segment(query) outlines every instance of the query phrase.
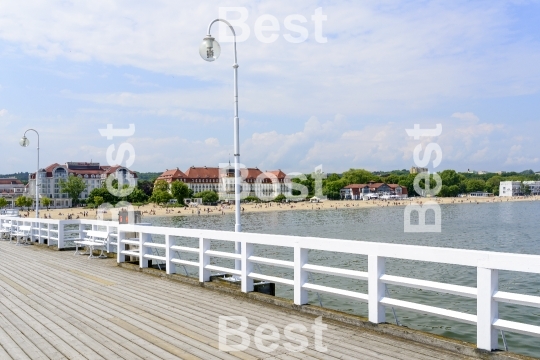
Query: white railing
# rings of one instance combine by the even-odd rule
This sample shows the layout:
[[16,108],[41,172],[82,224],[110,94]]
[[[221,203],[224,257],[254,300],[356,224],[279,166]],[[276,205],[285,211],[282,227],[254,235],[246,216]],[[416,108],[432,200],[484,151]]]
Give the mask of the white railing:
[[31,226],[31,234],[32,240],[42,244],[46,242],[48,246],[56,245],[59,249],[63,249],[67,247],[73,247],[72,241],[83,237],[85,230],[98,230],[102,229],[111,234],[108,242],[107,251],[112,253],[112,247],[117,245],[117,236],[118,222],[104,221],[84,219],[68,220],[62,220],[27,218],[4,216],[0,216],[0,228],[8,227],[15,230],[19,226]]
[[[138,257],[141,269],[149,266],[149,260],[164,261],[167,274],[176,273],[176,265],[192,266],[199,268],[199,282],[208,282],[212,272],[223,272],[240,277],[242,292],[253,292],[255,279],[292,286],[294,290],[294,303],[298,305],[308,304],[308,290],[331,294],[368,303],[369,321],[375,323],[385,323],[385,307],[401,308],[477,325],[477,348],[492,351],[498,348],[498,330],[513,332],[540,337],[540,327],[499,318],[498,303],[506,303],[540,308],[540,297],[498,291],[498,270],[540,274],[540,256],[482,251],[430,247],[305,237],[274,235],[132,225],[119,225],[118,263],[125,262],[125,255]],[[477,267],[477,288],[389,275],[385,273],[385,262],[388,258]],[[395,285],[456,295],[477,300],[477,315],[390,298],[386,292],[386,285]],[[309,264],[308,250],[336,252],[368,256],[368,272]],[[309,272],[368,281],[368,294],[313,284],[308,281]],[[294,262],[254,256],[254,245],[262,245],[293,248],[294,252]],[[280,277],[261,274],[254,271],[254,264],[262,264],[291,269],[294,273],[293,280]],[[212,240],[241,243],[241,254],[211,250],[210,245]],[[241,263],[241,270],[212,265],[210,258],[232,259]],[[176,246],[174,237],[198,238],[199,247]],[[198,261],[181,260],[175,253],[198,254]],[[162,235],[165,239],[164,243],[154,243],[151,235]],[[137,238],[126,239],[127,232],[139,234]],[[137,246],[136,250],[126,250],[127,244]],[[156,255],[151,249],[162,249],[161,255]]]
[[[126,256],[138,257],[140,268],[148,267],[150,260],[163,262],[168,274],[176,274],[176,265],[198,267],[200,283],[209,281],[211,272],[223,272],[240,277],[242,292],[253,292],[255,279],[291,286],[294,290],[294,303],[298,305],[308,304],[308,291],[331,294],[367,303],[370,323],[385,323],[385,307],[401,308],[477,325],[477,347],[486,350],[498,349],[497,329],[540,337],[540,327],[499,318],[498,303],[505,303],[540,308],[540,297],[499,291],[498,286],[498,270],[540,274],[540,256],[482,251],[405,245],[308,237],[289,236],[133,225],[120,225],[116,222],[79,219],[75,220],[57,220],[7,217],[0,215],[0,226],[10,225],[15,226],[32,225],[32,239],[41,243],[46,239],[49,246],[55,241],[59,248],[65,248],[68,241],[82,237],[86,230],[105,230],[111,234],[108,245],[108,253],[116,247],[118,263],[124,262]],[[447,264],[477,268],[477,288],[403,277],[386,274],[385,263],[387,258]],[[391,298],[387,294],[386,285],[392,285],[439,292],[477,300],[477,315]],[[326,251],[368,256],[367,272],[363,271],[309,264],[308,250]],[[315,284],[308,282],[309,272],[367,281],[368,292],[364,293]],[[254,255],[254,244],[294,249],[293,261],[274,259]],[[261,264],[293,270],[293,279],[254,272],[254,264]],[[212,240],[241,243],[241,254],[211,250]],[[230,259],[240,262],[241,270],[213,265],[210,258]],[[177,246],[174,237],[198,238],[198,247]],[[181,259],[181,253],[199,257],[197,261]],[[152,235],[164,236],[164,243],[154,242]],[[137,233],[136,238],[128,238],[126,233]],[[127,250],[126,245],[133,246]]]

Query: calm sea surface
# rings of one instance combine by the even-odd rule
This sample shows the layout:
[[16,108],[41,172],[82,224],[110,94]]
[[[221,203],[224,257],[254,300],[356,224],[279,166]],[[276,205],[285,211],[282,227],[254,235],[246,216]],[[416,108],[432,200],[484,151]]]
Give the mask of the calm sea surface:
[[[390,243],[508,252],[540,255],[540,202],[505,202],[501,203],[442,205],[442,233],[403,233],[403,207],[348,208],[336,210],[275,212],[245,214],[242,218],[244,232],[308,236]],[[395,275],[476,287],[476,268],[471,268],[421,262],[387,259],[387,273]],[[404,326],[476,343],[476,330],[475,326],[403,310],[395,309],[399,322]],[[391,297],[468,313],[476,314],[476,300],[389,285],[388,289]],[[205,215],[188,217],[148,218],[143,220],[158,226],[182,227],[234,231],[234,215]],[[540,275],[500,271],[499,276],[499,290],[540,296]],[[310,263],[363,271],[367,271],[367,257],[327,252],[309,251]],[[362,303],[325,294],[310,293],[310,303],[318,305],[320,300],[323,306],[367,317],[367,305]],[[540,326],[540,309],[509,305],[500,303],[500,318]],[[505,333],[510,351],[540,357],[540,339],[518,334]],[[313,274],[310,282],[367,293],[367,282]],[[258,246],[255,255],[292,261],[293,256],[292,249]],[[263,273],[292,279],[292,271],[261,265],[259,270]],[[292,287],[277,285],[277,296],[293,299]],[[198,240],[178,238],[176,243],[188,246],[198,246]],[[213,248],[231,251],[233,247],[229,243],[215,242]],[[197,276],[197,269],[177,267],[177,272]],[[234,268],[233,261],[216,259],[214,263]],[[393,322],[394,318],[391,309],[387,309],[387,322]],[[182,259],[198,259],[182,253]],[[156,243],[163,240],[156,236]]]

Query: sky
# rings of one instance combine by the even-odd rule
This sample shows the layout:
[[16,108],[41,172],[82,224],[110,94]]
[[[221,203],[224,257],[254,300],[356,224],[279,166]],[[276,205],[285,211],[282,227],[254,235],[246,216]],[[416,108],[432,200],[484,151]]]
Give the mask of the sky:
[[[263,170],[281,169],[286,172],[310,172],[321,164],[325,172],[341,172],[353,167],[375,170],[407,169],[416,165],[412,155],[416,146],[434,143],[441,147],[441,164],[430,169],[482,170],[487,171],[540,169],[540,1],[515,0],[511,1],[312,1],[206,1],[192,2],[173,0],[140,1],[114,0],[0,1],[0,174],[36,170],[36,134],[28,133],[31,144],[28,148],[19,147],[19,140],[28,127],[40,132],[40,167],[71,161],[118,162],[125,166],[129,157],[118,149],[127,142],[133,152],[131,169],[143,172],[195,166],[215,166],[233,159],[233,47],[227,27],[213,25],[212,34],[221,44],[222,55],[215,62],[206,62],[199,56],[199,46],[206,34],[209,22],[221,16],[235,23],[238,38],[240,143],[241,164]],[[416,124],[425,129],[442,124],[441,135],[414,139],[406,134]],[[133,135],[108,139],[98,132],[109,124],[118,130],[134,124]],[[267,30],[275,18],[274,30]]]

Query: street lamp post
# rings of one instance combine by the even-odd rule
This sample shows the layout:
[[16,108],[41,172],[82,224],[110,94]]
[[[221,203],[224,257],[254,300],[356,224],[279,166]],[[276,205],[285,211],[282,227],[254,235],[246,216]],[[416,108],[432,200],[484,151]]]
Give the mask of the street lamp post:
[[[233,66],[234,72],[234,155],[235,177],[235,232],[241,232],[241,217],[240,194],[241,190],[240,173],[239,165],[240,161],[239,130],[238,103],[238,70],[236,44],[236,37],[235,30],[229,22],[223,19],[216,19],[209,24],[207,36],[203,40],[198,51],[203,59],[210,62],[217,60],[221,52],[221,48],[218,42],[211,35],[211,28],[214,23],[220,21],[228,25],[232,32],[234,37],[234,62]],[[235,254],[241,254],[241,242],[235,242]],[[235,260],[235,269],[240,271],[240,260]]]
[[29,139],[25,136],[28,131],[33,131],[36,133],[38,141],[37,142],[37,169],[35,179],[36,183],[35,190],[36,191],[35,198],[35,206],[36,218],[39,218],[39,185],[38,181],[39,177],[39,134],[36,130],[32,129],[27,129],[29,130],[26,130],[23,136],[20,141],[20,145],[24,147],[29,147],[30,143]]

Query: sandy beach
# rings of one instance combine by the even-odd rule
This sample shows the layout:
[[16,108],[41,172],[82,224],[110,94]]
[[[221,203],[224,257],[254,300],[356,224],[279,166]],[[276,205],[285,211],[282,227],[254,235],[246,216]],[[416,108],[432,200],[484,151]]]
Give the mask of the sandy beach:
[[[520,197],[506,198],[502,197],[480,198],[437,198],[433,199],[425,198],[414,198],[396,201],[392,200],[387,201],[383,200],[357,201],[345,200],[347,201],[335,201],[329,200],[318,203],[301,202],[297,203],[264,203],[258,204],[252,203],[242,204],[243,213],[249,213],[279,211],[293,211],[298,210],[325,211],[348,208],[386,207],[405,206],[412,203],[424,204],[429,201],[435,201],[440,204],[479,204],[498,202],[509,202],[536,201],[540,200],[540,196],[532,196],[530,197]],[[222,215],[230,213],[234,213],[234,205],[216,206],[205,206],[178,208],[180,207],[163,207],[152,204],[136,207],[134,209],[141,212],[144,217],[185,216],[199,216]],[[40,209],[40,218],[46,217],[53,219],[83,218],[88,219],[97,219],[98,213],[95,209],[77,208],[69,209]],[[21,212],[21,216],[34,217],[34,211],[28,211]],[[110,219],[111,215],[111,209],[104,216],[105,220]]]

